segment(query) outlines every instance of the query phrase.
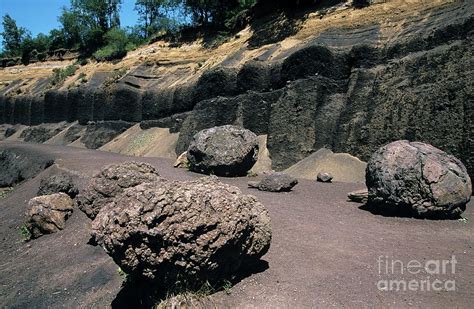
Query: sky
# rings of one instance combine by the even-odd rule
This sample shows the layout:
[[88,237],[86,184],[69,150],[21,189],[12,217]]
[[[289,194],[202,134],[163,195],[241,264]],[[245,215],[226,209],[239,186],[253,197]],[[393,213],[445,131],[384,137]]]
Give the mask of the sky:
[[[40,33],[48,34],[50,30],[59,27],[58,16],[60,15],[62,6],[68,6],[70,2],[69,0],[0,0],[0,17],[2,17],[6,14],[8,14],[17,21],[17,25],[28,29],[35,36]],[[134,8],[135,0],[123,0],[120,17],[121,17],[121,26],[125,27],[135,25],[138,21],[138,16]],[[3,28],[0,22],[0,32],[3,32]],[[0,50],[2,46],[1,39],[0,40]]]

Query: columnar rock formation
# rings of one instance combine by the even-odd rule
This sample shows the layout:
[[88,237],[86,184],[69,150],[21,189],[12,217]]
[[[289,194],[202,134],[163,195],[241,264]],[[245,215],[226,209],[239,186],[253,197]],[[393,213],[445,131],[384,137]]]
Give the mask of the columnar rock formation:
[[[160,75],[161,68],[167,65],[144,63],[110,86],[101,72],[96,74],[82,87],[67,91],[50,90],[41,97],[19,96],[0,96],[0,122],[30,125],[41,123],[78,120],[82,124],[92,121],[105,121],[146,122],[145,126],[164,126],[180,132],[176,153],[184,152],[195,134],[203,129],[228,124],[240,125],[258,134],[268,134],[268,146],[275,170],[283,170],[324,146],[338,152],[349,153],[366,161],[377,148],[393,140],[403,139],[428,142],[460,158],[466,165],[470,174],[474,176],[474,108],[472,102],[473,85],[471,64],[473,47],[472,34],[474,19],[471,14],[474,4],[467,2],[442,6],[417,20],[408,20],[399,31],[387,28],[382,31],[382,24],[368,25],[353,29],[335,28],[319,33],[304,43],[283,51],[278,44],[272,45],[260,55],[242,64],[239,59],[250,47],[237,50],[217,65],[198,73],[188,70],[176,70]],[[34,91],[40,94],[43,83]]]

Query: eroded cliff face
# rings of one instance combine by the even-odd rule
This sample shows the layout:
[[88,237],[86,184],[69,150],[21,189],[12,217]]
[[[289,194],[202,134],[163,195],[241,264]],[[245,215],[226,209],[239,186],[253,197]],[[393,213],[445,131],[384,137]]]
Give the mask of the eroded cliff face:
[[[202,69],[199,56],[185,57],[179,62],[167,60],[142,61],[129,67],[128,73],[111,82],[112,73],[94,72],[87,83],[77,88],[44,91],[44,80],[38,79],[36,86],[30,88],[30,95],[10,96],[12,84],[0,91],[7,96],[0,96],[0,123],[33,125],[45,122],[76,121],[84,125],[89,121],[111,121],[142,122],[142,127],[167,127],[180,134],[176,150],[177,155],[186,149],[192,136],[200,130],[218,125],[231,124],[240,125],[257,133],[268,135],[268,145],[274,169],[283,170],[322,147],[326,147],[338,152],[346,152],[365,160],[380,146],[399,138],[430,143],[460,158],[474,176],[474,157],[473,48],[474,4],[470,1],[432,1],[440,3],[430,8],[417,7],[419,11],[410,13],[408,19],[409,5],[404,13],[385,18],[381,14],[388,4],[374,5],[371,9],[377,17],[368,23],[361,16],[352,23],[340,24],[344,18],[353,18],[351,11],[340,10],[334,26],[319,30],[317,18],[309,19],[295,36],[278,43],[254,48],[242,38],[221,48],[223,53],[206,55]],[[391,1],[393,11],[398,1]]]

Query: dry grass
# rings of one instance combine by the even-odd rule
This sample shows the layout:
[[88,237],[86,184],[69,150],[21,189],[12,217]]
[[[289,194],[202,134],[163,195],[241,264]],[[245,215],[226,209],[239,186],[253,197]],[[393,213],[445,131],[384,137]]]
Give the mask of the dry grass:
[[[301,24],[301,29],[294,35],[288,37],[280,42],[272,57],[274,57],[297,45],[309,40],[329,29],[342,28],[352,28],[376,24],[380,26],[381,38],[380,44],[396,39],[403,29],[404,21],[415,17],[422,20],[429,17],[433,8],[449,4],[460,0],[390,0],[385,3],[373,5],[367,8],[356,10],[350,7],[340,7],[330,12],[321,13],[317,12],[309,13]],[[213,49],[205,49],[200,41],[189,44],[185,44],[178,48],[170,47],[168,43],[159,41],[131,52],[121,61],[117,63],[98,63],[93,61],[82,67],[72,76],[65,81],[63,88],[74,86],[80,73],[88,79],[96,72],[111,72],[119,70],[125,70],[129,71],[146,62],[156,65],[156,75],[162,76],[167,74],[172,75],[179,70],[186,70],[192,73],[181,79],[176,83],[184,83],[198,78],[205,69],[215,66],[237,51],[246,46],[253,33],[249,27],[243,30],[227,42]],[[54,61],[0,69],[0,87],[14,80],[21,79],[24,83],[21,88],[21,93],[27,93],[39,79],[51,76],[54,68],[66,67],[75,61]],[[244,50],[237,61],[231,65],[238,66],[260,55],[270,48],[270,44],[254,49]]]

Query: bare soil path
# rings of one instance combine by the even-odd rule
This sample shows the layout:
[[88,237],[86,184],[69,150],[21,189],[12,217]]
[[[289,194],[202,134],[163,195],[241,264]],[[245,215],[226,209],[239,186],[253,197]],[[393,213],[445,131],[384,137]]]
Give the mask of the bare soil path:
[[[355,307],[376,307],[471,308],[474,301],[474,202],[469,203],[465,215],[468,221],[433,221],[410,218],[386,217],[361,209],[360,205],[345,201],[347,193],[363,187],[359,184],[340,183],[324,184],[302,179],[293,192],[281,194],[262,192],[247,188],[248,178],[227,179],[221,178],[224,182],[238,186],[243,192],[255,195],[268,209],[272,219],[273,231],[272,246],[259,271],[243,279],[232,288],[230,296],[221,291],[211,297],[218,307],[258,308]],[[77,209],[63,231],[26,243],[22,242],[18,227],[22,225],[28,200],[35,195],[41,178],[51,172],[51,167],[33,179],[22,184],[0,202],[0,308],[103,308],[109,306],[121,289],[122,280],[113,261],[101,248],[88,245],[90,221]],[[20,147],[33,153],[43,153],[52,157],[60,167],[91,175],[107,164],[132,160],[148,162],[155,165],[163,177],[176,180],[193,179],[201,176],[181,169],[173,169],[171,160],[162,159],[129,157],[112,153],[57,146],[2,142],[0,147]],[[397,280],[403,290],[403,282],[413,281],[423,285],[424,291],[414,283],[405,291],[380,291],[376,285],[381,280],[380,288],[386,280]],[[405,269],[401,275],[400,263],[406,266],[412,259],[425,266],[428,261],[430,273],[421,268],[417,274],[411,274]],[[436,274],[436,261],[449,260],[454,256],[456,260],[454,274],[451,264],[447,264],[445,274]],[[431,286],[452,288],[452,280],[456,281],[454,291],[434,291]],[[427,284],[420,281],[429,281],[431,291],[426,291]],[[392,260],[396,265],[392,272]]]

